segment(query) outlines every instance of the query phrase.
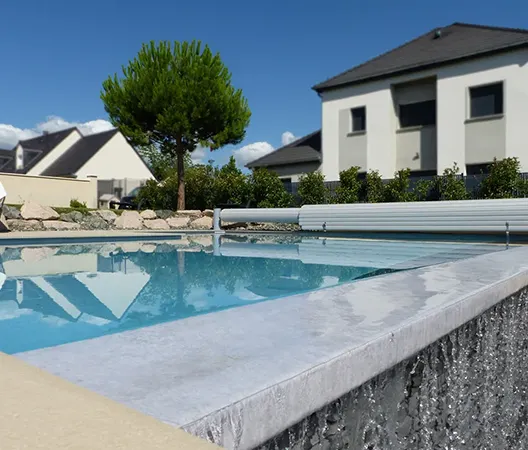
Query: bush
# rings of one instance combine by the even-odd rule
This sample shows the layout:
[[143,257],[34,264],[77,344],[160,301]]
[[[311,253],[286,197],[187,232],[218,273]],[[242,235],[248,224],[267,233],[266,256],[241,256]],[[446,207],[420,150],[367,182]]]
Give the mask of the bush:
[[304,174],[299,178],[298,192],[302,205],[311,204],[315,205],[318,204],[326,204],[329,198],[329,192],[325,185],[325,178],[323,174],[319,172],[312,172],[310,173]]
[[355,203],[359,201],[359,197],[361,188],[361,183],[358,178],[359,167],[355,166],[340,172],[339,176],[340,180],[340,184],[336,190],[336,199],[338,203],[346,204],[349,203]]
[[196,165],[188,168],[185,175],[186,185],[186,208],[193,210],[197,210],[214,209],[215,195],[214,191],[215,187],[216,169],[210,164],[206,165]]
[[366,175],[365,179],[362,184],[361,193],[360,198],[361,196],[362,201],[369,203],[376,203],[383,202],[384,198],[384,184],[382,179],[378,171],[374,171],[370,170]]
[[444,201],[453,200],[461,200],[468,199],[469,195],[466,188],[464,179],[460,175],[460,170],[456,163],[455,163],[452,168],[445,169],[442,176],[437,176],[430,180],[419,180],[414,190],[415,198],[420,201],[435,201],[440,200]]
[[77,210],[86,210],[88,209],[86,204],[85,202],[81,202],[76,199],[71,199],[70,202],[70,208]]
[[167,177],[161,184],[153,180],[148,180],[144,186],[139,190],[136,202],[139,209],[159,209],[176,210],[178,198],[178,180],[176,176]]
[[482,180],[479,193],[481,197],[486,199],[505,198],[511,198],[520,196],[524,196],[525,184],[520,174],[520,163],[518,158],[506,158],[502,160],[497,160],[496,157],[490,167],[490,171],[488,176]]
[[237,168],[235,159],[231,155],[229,162],[218,170],[214,182],[215,206],[224,203],[241,204],[245,204],[248,200],[250,196],[250,188],[247,176],[243,174],[241,170]]
[[252,200],[253,200],[258,208],[279,208],[291,206],[293,200],[291,195],[286,190],[282,182],[276,173],[271,172],[264,168],[261,168],[254,170],[249,179]]
[[414,193],[409,191],[410,185],[410,169],[401,169],[395,173],[394,178],[387,183],[384,187],[384,198],[386,202],[406,202],[414,200]]

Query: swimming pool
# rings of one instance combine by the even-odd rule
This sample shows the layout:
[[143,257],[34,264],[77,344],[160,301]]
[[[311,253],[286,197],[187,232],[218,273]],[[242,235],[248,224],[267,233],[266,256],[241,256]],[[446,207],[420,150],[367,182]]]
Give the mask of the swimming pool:
[[478,244],[359,240],[234,235],[221,237],[197,236],[166,242],[130,242],[72,245],[13,246],[0,249],[1,266],[0,315],[0,352],[16,353],[78,341],[246,305],[325,288],[362,279],[503,250],[505,246]]

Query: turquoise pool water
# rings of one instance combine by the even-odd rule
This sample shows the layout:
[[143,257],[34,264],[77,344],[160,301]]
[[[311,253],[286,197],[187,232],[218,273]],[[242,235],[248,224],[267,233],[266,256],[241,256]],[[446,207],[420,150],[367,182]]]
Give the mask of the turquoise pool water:
[[499,246],[468,244],[419,243],[305,238],[282,238],[234,236],[213,239],[209,236],[196,236],[170,242],[129,242],[98,244],[56,245],[1,248],[0,299],[0,352],[15,353],[67,343],[218,311],[332,286],[365,278],[468,257],[504,249]]

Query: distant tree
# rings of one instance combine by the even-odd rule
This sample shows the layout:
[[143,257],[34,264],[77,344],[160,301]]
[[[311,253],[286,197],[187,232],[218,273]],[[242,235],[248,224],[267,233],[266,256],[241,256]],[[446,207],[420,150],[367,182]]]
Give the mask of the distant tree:
[[112,123],[135,145],[142,146],[154,145],[163,153],[176,157],[178,182],[178,209],[185,209],[185,171],[184,158],[187,152],[192,152],[200,145],[215,150],[229,144],[237,144],[243,140],[251,115],[247,102],[240,90],[232,86],[230,73],[218,54],[213,54],[207,45],[202,49],[201,43],[196,41],[179,43],[162,42],[152,43],[144,44],[136,57],[123,70],[123,76],[119,79],[116,73],[103,82],[101,98]]

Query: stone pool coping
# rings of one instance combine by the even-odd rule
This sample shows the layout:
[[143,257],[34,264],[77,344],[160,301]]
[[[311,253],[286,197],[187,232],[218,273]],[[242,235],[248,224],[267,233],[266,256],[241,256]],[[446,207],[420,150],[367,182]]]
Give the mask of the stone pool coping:
[[528,248],[520,247],[445,264],[388,275],[303,294],[84,341],[18,354],[21,359],[114,400],[228,448],[248,449],[257,446],[327,404],[412,355],[514,293],[528,285]]
[[1,450],[36,449],[79,450],[106,449],[110,450],[117,449],[136,450],[152,449],[213,450],[218,447],[146,415],[140,413],[29,365],[16,358],[0,353],[0,446]]

